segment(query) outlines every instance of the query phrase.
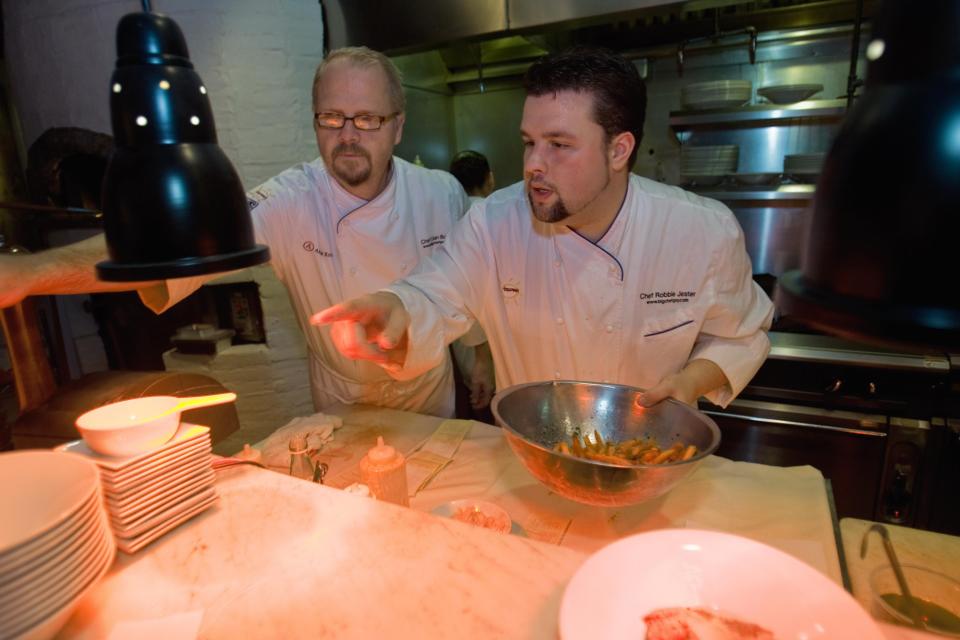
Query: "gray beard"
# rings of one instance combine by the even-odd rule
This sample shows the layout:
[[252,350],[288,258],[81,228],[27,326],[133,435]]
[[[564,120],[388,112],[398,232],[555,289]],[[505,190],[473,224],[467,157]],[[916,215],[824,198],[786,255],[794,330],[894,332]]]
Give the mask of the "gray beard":
[[[333,154],[333,165],[331,168],[336,176],[345,183],[350,186],[357,186],[363,184],[370,178],[372,171],[372,164],[371,159],[364,149],[357,147],[353,147],[346,145],[334,149]],[[355,161],[359,168],[351,170],[337,163],[337,159],[339,154],[346,151],[361,154],[366,161],[365,165],[360,159]]]

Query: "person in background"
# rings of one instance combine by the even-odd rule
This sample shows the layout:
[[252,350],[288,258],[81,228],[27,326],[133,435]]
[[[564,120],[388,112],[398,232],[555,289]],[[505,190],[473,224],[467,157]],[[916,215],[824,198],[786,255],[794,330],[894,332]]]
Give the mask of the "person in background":
[[[446,172],[418,167],[392,155],[404,132],[405,98],[399,72],[388,58],[363,46],[332,51],[317,68],[313,84],[313,122],[320,158],[291,168],[247,193],[257,242],[270,245],[272,268],[288,290],[308,346],[312,395],[318,412],[337,402],[363,403],[448,417],[454,414],[453,370],[448,357],[438,359],[435,365],[403,381],[397,381],[373,364],[353,361],[340,355],[327,332],[318,330],[307,322],[312,313],[337,302],[385,287],[394,280],[410,273],[421,259],[440,249],[470,204],[461,186]],[[0,256],[0,307],[12,305],[28,295],[137,290],[143,302],[160,314],[215,276],[140,283],[110,283],[97,281],[93,265],[108,257],[102,234],[80,243],[24,257]],[[474,331],[470,348],[483,341],[482,331]]]
[[451,162],[449,170],[457,179],[463,187],[470,199],[471,205],[491,194],[495,187],[495,179],[486,157],[477,151],[465,150],[458,153]]
[[[469,410],[458,406],[458,413],[469,413],[473,419],[492,424],[495,420],[489,410],[489,404],[495,384],[495,373],[492,369],[492,356],[487,342],[480,343],[473,350],[457,342],[450,344],[458,366],[459,378],[472,381],[466,386],[470,389]],[[451,162],[449,171],[456,177],[468,195],[471,206],[484,199],[493,192],[495,185],[494,174],[485,155],[473,150],[463,150],[456,155]]]
[[740,392],[767,357],[773,305],[754,281],[742,231],[730,210],[719,202],[631,174],[642,133],[646,101],[645,87],[633,63],[607,50],[575,49],[546,56],[530,66],[525,76],[526,96],[520,132],[524,147],[524,179],[474,205],[441,250],[422,262],[417,270],[387,289],[336,305],[314,316],[314,323],[331,325],[337,347],[348,357],[375,362],[402,381],[441,360],[449,343],[478,319],[488,336],[500,388],[528,382],[557,379],[616,383],[646,389],[639,402],[647,406],[669,397],[694,405],[701,396],[724,406]]

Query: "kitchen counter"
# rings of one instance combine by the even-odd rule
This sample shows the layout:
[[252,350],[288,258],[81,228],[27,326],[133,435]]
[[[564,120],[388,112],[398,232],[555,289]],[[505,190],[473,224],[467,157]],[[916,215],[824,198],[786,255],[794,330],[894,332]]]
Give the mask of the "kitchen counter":
[[[509,513],[521,535],[584,552],[592,552],[617,539],[638,532],[671,527],[718,530],[748,537],[792,554],[842,584],[833,517],[823,476],[813,467],[785,468],[733,461],[712,456],[667,495],[641,505],[619,508],[598,508],[571,502],[550,492],[527,472],[509,447],[499,428],[474,421],[453,459],[411,502],[412,508],[427,512],[446,502],[462,498],[478,498],[497,503]],[[344,418],[344,426],[317,457],[329,465],[326,483],[339,489],[359,480],[358,462],[380,435],[408,457],[444,422],[441,418],[360,405],[342,405],[330,412]]]
[[124,638],[162,637],[168,640],[198,637],[264,638],[381,637],[505,637],[556,638],[561,589],[586,557],[581,553],[511,535],[501,535],[468,525],[364,498],[250,466],[218,471],[219,504],[133,556],[120,553],[112,570],[83,601],[63,631],[62,637],[100,639],[115,633]]
[[[525,535],[503,535],[418,511],[445,497],[445,492],[460,497],[482,494],[543,505],[534,480],[519,477],[497,428],[475,423],[451,463],[414,500],[410,510],[246,465],[217,471],[218,504],[132,556],[121,554],[107,576],[85,596],[60,637],[127,639],[381,637],[556,638],[562,589],[588,556],[580,550],[540,542]],[[636,531],[694,522],[774,539],[798,541],[798,548],[815,548],[835,562],[832,533],[826,533],[828,517],[822,478],[815,471],[766,468],[712,458],[666,498],[653,504],[622,510],[596,510],[567,503],[573,520],[561,544],[585,549]],[[330,460],[339,459],[330,479],[349,480],[356,452],[363,453],[365,439],[386,432],[401,447],[414,447],[440,423],[436,418],[356,406],[345,412],[346,424],[324,451]],[[905,628],[881,625],[886,638],[900,640],[928,637]],[[774,510],[767,512],[750,502],[756,498]]]

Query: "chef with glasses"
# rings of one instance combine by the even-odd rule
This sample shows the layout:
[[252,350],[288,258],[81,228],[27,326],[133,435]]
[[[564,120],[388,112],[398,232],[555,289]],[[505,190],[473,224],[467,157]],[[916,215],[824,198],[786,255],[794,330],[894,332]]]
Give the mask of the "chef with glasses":
[[[470,204],[457,179],[445,171],[426,169],[392,156],[403,132],[405,99],[398,69],[386,56],[361,46],[333,50],[317,68],[313,83],[313,122],[321,157],[289,169],[247,193],[257,241],[270,246],[271,264],[286,288],[307,343],[313,405],[320,412],[337,402],[363,403],[448,417],[454,413],[453,374],[449,354],[440,364],[411,380],[396,381],[374,363],[357,362],[339,354],[328,331],[309,325],[309,317],[319,309],[382,288],[409,273],[422,258],[440,249]],[[47,293],[84,293],[118,289],[117,285],[94,280],[94,265],[107,257],[102,234],[81,242],[29,256],[28,260],[0,262],[0,307],[11,305],[26,296]],[[215,275],[150,283],[120,283],[138,291],[144,303],[158,313],[176,304]],[[463,338],[470,347],[485,340],[478,326]],[[58,283],[56,291],[44,289],[46,281]],[[44,273],[55,276],[43,281]]]
[[[308,345],[312,394],[318,412],[337,402],[362,403],[447,417],[454,412],[453,374],[449,355],[439,365],[409,381],[396,381],[374,363],[353,361],[341,355],[331,341],[330,333],[309,325],[310,315],[335,303],[378,290],[409,273],[421,259],[441,247],[470,204],[458,181],[447,172],[422,168],[392,155],[403,133],[405,98],[398,70],[388,58],[362,46],[333,50],[317,68],[313,88],[314,128],[321,157],[288,170],[247,193],[257,241],[270,247],[272,265],[279,279],[285,284]],[[158,312],[176,303],[202,284],[203,278],[171,280],[139,292],[145,303]],[[470,391],[490,398],[494,384],[479,375],[477,380],[466,379]],[[462,339],[469,348],[486,341],[478,326]]]

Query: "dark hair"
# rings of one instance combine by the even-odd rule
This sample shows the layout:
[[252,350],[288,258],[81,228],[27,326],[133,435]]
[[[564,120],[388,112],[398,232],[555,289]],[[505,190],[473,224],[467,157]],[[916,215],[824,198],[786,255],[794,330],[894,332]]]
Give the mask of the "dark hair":
[[464,150],[457,154],[451,162],[449,171],[453,174],[469,194],[478,189],[482,188],[490,171],[489,163],[484,155],[472,150]]
[[642,137],[646,106],[646,87],[635,66],[623,57],[607,49],[584,47],[575,47],[559,52],[547,55],[530,65],[524,77],[524,86],[529,96],[539,96],[565,91],[586,92],[594,95],[594,119],[604,130],[608,141],[618,134],[629,130],[634,136],[636,143],[627,167],[632,167],[637,155]]

